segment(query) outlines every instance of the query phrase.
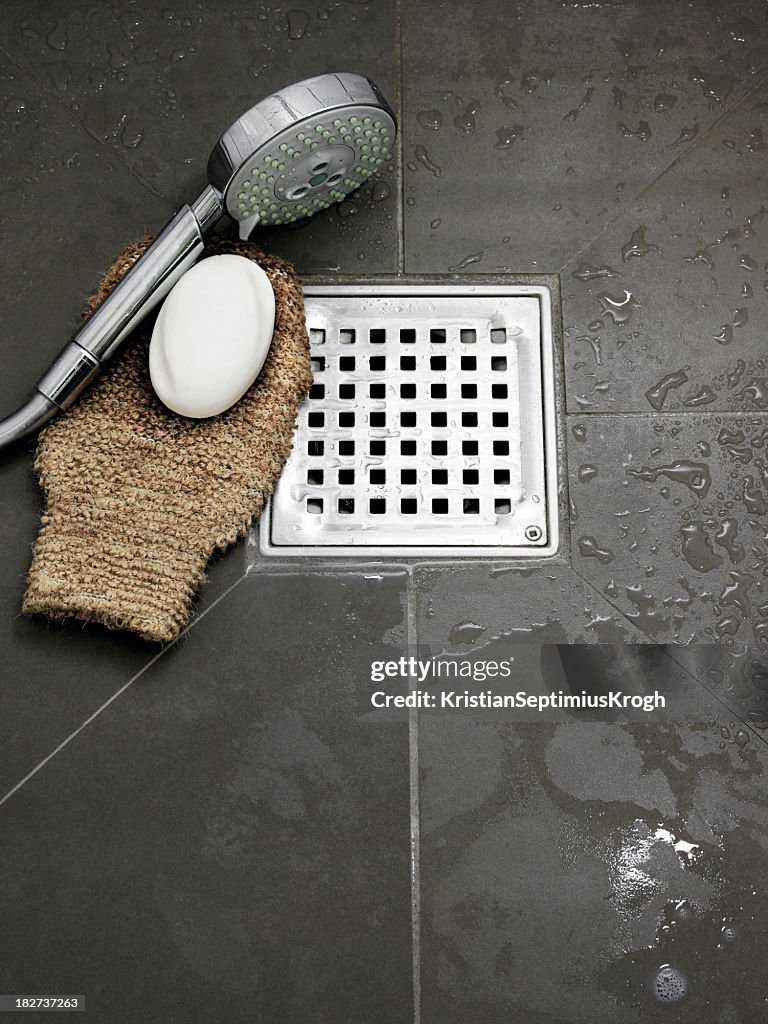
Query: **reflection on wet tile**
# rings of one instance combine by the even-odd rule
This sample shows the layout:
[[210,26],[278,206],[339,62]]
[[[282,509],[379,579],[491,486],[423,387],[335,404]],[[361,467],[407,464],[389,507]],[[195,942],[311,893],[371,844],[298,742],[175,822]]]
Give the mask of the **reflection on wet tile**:
[[592,582],[620,612],[655,640],[761,642],[768,633],[768,603],[764,516],[768,508],[768,477],[764,452],[768,429],[766,416],[712,416],[700,415],[652,417],[595,415],[569,418],[569,464],[575,571]]
[[611,603],[586,581],[562,564],[554,564],[550,567],[519,568],[500,565],[439,568],[418,568],[413,572],[417,598],[419,638],[436,652],[477,650],[500,639],[543,643],[564,642],[612,642],[623,639],[632,643],[643,642],[643,632],[621,617]]
[[387,649],[386,633],[403,625],[402,578],[272,577],[249,577],[203,619],[185,642],[158,663],[1,808],[3,844],[0,890],[4,924],[15,935],[0,964],[1,990],[31,992],[44,983],[51,991],[87,993],[90,1013],[102,1020],[360,1020],[412,1018],[410,924],[408,722],[371,719],[362,712],[358,694],[369,673],[371,653]]
[[404,81],[405,229],[406,270],[424,272],[557,271],[572,258],[759,79],[768,66],[766,22],[746,1],[723,7],[706,2],[699,18],[671,0],[642,4],[564,4],[532,2],[484,5],[482,18],[473,5],[452,5],[450,18],[443,7],[423,1],[404,8]]
[[768,822],[761,780],[767,754],[761,742],[727,743],[700,688],[657,648],[640,648],[642,671],[653,681],[676,686],[681,698],[674,717],[652,723],[611,724],[581,721],[576,712],[567,723],[520,724],[498,712],[427,712],[419,715],[422,825],[422,1019],[428,1024],[480,1018],[490,1024],[520,1018],[545,1024],[612,1024],[642,1020],[692,1022],[705,1019],[746,1022],[760,1018],[763,988],[754,965],[763,947],[763,916],[768,908],[768,892],[762,882],[768,853]]
[[723,722],[723,739],[743,742],[744,734],[742,723],[768,739],[768,654],[765,649],[742,644],[727,645],[696,645],[689,647],[670,647],[668,652],[670,656],[694,675],[737,719]]
[[588,249],[574,258],[562,274],[569,410],[574,411],[635,411],[758,410],[768,408],[764,327],[768,311],[768,212],[764,199],[768,178],[768,86],[763,86],[749,96],[632,205]]

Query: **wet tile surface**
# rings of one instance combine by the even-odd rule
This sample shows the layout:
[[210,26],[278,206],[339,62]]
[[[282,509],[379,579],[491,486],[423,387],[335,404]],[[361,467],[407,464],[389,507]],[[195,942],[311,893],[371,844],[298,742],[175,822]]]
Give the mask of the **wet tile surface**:
[[623,615],[656,641],[709,642],[716,640],[760,644],[767,634],[768,594],[766,587],[765,515],[768,510],[764,454],[768,425],[766,416],[597,416],[569,417],[569,464],[574,570],[591,582]]
[[[56,8],[47,0],[6,5],[0,15],[4,45],[17,63],[29,70],[45,91],[72,110],[88,131],[172,207],[192,201],[204,185],[208,156],[219,136],[244,112],[270,94],[295,81],[347,67],[364,69],[394,104],[396,89],[394,6],[339,3],[304,8],[273,4],[233,7],[218,0],[204,5],[190,0],[169,7],[141,1],[126,8],[74,4]],[[396,205],[394,162],[376,192],[370,184],[349,204],[316,217],[301,229],[266,232],[255,239],[277,254],[295,260],[300,272],[393,272],[396,266]],[[154,220],[151,202],[145,201],[138,222],[134,206],[134,230],[162,227],[163,219]]]
[[416,569],[414,575],[419,640],[435,653],[484,650],[498,642],[507,645],[511,642],[556,643],[645,642],[643,632],[621,616],[605,597],[567,566],[554,564],[550,567],[525,569],[496,566],[457,566]]
[[[523,724],[506,712],[425,712],[420,715],[422,934],[422,1020],[426,1022],[529,1020],[538,1024],[610,1024],[639,1021],[754,1021],[764,1013],[764,991],[754,967],[763,953],[766,892],[762,879],[768,851],[768,830],[762,782],[767,751],[763,742],[743,730],[725,740],[714,702],[707,703],[696,685],[655,647],[641,648],[639,658],[626,647],[614,651],[619,675],[641,674],[649,685],[676,689],[675,711],[664,722],[615,724],[571,720]],[[570,649],[562,650],[559,666],[542,650],[542,673],[550,678],[568,676]]]
[[[732,712],[737,719],[763,736],[768,738],[768,656],[763,648],[742,644],[725,645],[720,644],[669,648],[669,655],[696,677],[723,706]],[[724,738],[729,739],[737,725],[732,719],[724,723]]]
[[670,0],[648,4],[593,5],[527,2],[511,6],[500,2],[483,6],[482,17],[474,5],[452,5],[450,18],[443,7],[425,1],[404,6],[404,58],[405,251],[407,271],[557,271],[576,255],[646,187],[768,71],[768,38],[762,9],[742,1],[725,9],[713,3],[700,4],[698,16]]
[[622,214],[593,244],[571,261],[562,274],[569,410],[574,411],[694,411],[698,409],[749,411],[768,408],[764,327],[768,313],[768,209],[764,201],[768,178],[768,85],[764,84],[751,93]]
[[164,658],[0,809],[4,868],[0,891],[5,929],[15,940],[5,946],[0,974],[2,991],[84,991],[93,1018],[113,1022],[187,1020],[411,1020],[408,722],[374,720],[360,699],[371,652],[388,650],[403,621],[402,576],[371,579],[248,577],[197,626],[198,637]]

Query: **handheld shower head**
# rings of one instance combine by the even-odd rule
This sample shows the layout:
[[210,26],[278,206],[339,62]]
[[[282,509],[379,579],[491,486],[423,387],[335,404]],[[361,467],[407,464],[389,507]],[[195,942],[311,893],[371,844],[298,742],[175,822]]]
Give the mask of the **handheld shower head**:
[[183,273],[196,261],[204,248],[204,237],[225,213],[239,223],[241,240],[247,239],[258,224],[273,227],[306,218],[345,198],[381,167],[392,149],[396,133],[395,117],[376,85],[364,76],[338,72],[298,82],[265,99],[241,116],[219,139],[208,161],[209,184],[192,204],[182,207],[104,302],[75,335],[39,383],[31,399],[15,413],[0,422],[0,450],[36,430],[59,411],[70,406],[140,321],[160,302]]

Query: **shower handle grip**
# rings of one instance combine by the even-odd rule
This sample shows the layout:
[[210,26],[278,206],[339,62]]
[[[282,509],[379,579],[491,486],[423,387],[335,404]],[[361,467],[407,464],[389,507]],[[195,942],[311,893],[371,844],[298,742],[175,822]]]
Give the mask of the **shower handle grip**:
[[101,369],[103,363],[113,356],[127,336],[162,300],[182,275],[194,264],[204,248],[204,236],[224,213],[221,194],[209,185],[192,205],[182,207],[107,297],[79,330],[38,384],[37,391],[59,408],[64,409],[71,405]]

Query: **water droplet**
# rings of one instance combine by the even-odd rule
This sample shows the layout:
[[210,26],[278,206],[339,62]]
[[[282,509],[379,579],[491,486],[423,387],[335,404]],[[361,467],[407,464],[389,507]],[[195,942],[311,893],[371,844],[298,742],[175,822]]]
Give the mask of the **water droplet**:
[[608,564],[614,560],[615,556],[613,552],[609,549],[599,547],[595,538],[591,536],[586,536],[578,539],[578,546],[580,554],[584,557],[592,557],[596,558],[603,564]]
[[421,108],[417,114],[417,119],[422,128],[435,131],[439,130],[443,122],[443,115],[438,109],[430,108]]
[[371,199],[375,202],[381,202],[387,200],[391,194],[391,189],[388,183],[384,181],[377,181],[374,185],[371,194]]
[[495,148],[503,150],[509,148],[522,133],[525,129],[523,125],[518,124],[513,126],[505,125],[496,130],[496,134],[497,140]]
[[578,476],[580,481],[584,483],[588,482],[595,478],[598,474],[598,468],[591,464],[584,464],[578,468]]
[[689,80],[700,85],[703,94],[712,104],[721,103],[728,99],[737,81],[735,76],[731,74],[716,74],[692,68],[689,71]]
[[663,93],[658,93],[654,99],[654,111],[657,113],[664,113],[669,112],[673,109],[677,102],[677,97],[671,94]]
[[440,226],[442,222],[441,218],[435,218],[430,222],[430,226],[432,230],[436,230]]
[[625,263],[632,257],[641,257],[651,253],[658,253],[662,250],[656,245],[648,242],[645,238],[646,225],[640,225],[632,234],[629,241],[622,247],[622,257]]
[[669,146],[669,148],[691,141],[698,135],[699,130],[699,126],[696,121],[691,127],[684,126],[681,130],[678,136]]
[[669,465],[654,468],[642,467],[638,470],[628,469],[625,474],[639,479],[649,481],[655,481],[661,474],[669,479],[683,484],[695,494],[702,498],[706,496],[711,485],[711,475],[707,465],[684,460]]
[[716,395],[709,385],[703,385],[695,394],[685,399],[683,403],[684,407],[694,408],[706,405],[716,400]]
[[476,99],[472,99],[466,106],[464,110],[454,118],[454,122],[455,126],[464,133],[470,133],[475,130],[476,122],[476,115],[480,107],[480,101]]
[[442,172],[440,167],[431,160],[426,149],[423,145],[417,145],[415,151],[415,156],[420,163],[436,177],[440,177]]
[[591,100],[594,94],[594,87],[589,86],[586,90],[584,95],[577,107],[570,110],[563,118],[566,122],[576,122],[580,112],[584,110]]
[[655,385],[646,391],[646,397],[653,408],[657,411],[661,411],[668,394],[670,390],[680,387],[689,380],[687,373],[683,368],[672,372],[666,375]]
[[304,37],[309,23],[309,17],[307,13],[300,9],[291,9],[287,12],[288,26],[288,32],[290,40],[298,40]]
[[630,291],[624,290],[624,298],[617,298],[606,292],[598,294],[597,298],[603,308],[603,316],[607,315],[611,317],[615,324],[625,324],[629,319],[633,310],[639,306],[638,302]]
[[471,254],[465,257],[456,265],[449,267],[450,272],[462,271],[471,265],[480,262],[484,254],[482,250]]
[[478,623],[470,621],[463,621],[453,626],[450,632],[449,638],[449,642],[453,644],[468,644],[472,643],[485,632],[487,627]]
[[706,573],[722,565],[723,559],[713,551],[710,545],[703,522],[695,522],[684,525],[680,530],[682,537],[682,553],[690,565],[699,572]]
[[587,282],[595,279],[602,278],[618,277],[622,275],[606,265],[593,266],[585,262],[581,262],[577,270],[572,273],[572,277],[580,281]]
[[633,130],[623,122],[619,122],[618,126],[623,136],[629,138],[637,138],[644,143],[652,137],[651,129],[647,121],[641,120],[638,125],[637,129]]
[[65,50],[68,40],[66,26],[61,23],[56,23],[47,35],[46,40],[47,44],[52,48],[60,52]]

